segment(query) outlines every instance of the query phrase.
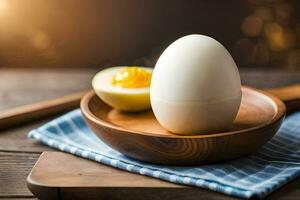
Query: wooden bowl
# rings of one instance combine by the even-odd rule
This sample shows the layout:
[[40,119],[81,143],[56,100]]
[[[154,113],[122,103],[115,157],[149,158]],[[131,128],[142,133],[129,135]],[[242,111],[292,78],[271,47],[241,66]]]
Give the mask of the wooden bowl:
[[227,131],[203,135],[176,135],[169,132],[162,128],[154,116],[151,110],[137,113],[129,113],[121,112],[110,107],[104,103],[92,92],[87,93],[81,100],[81,109],[88,125],[99,138],[114,149],[129,157],[144,161],[158,164],[179,165],[195,165],[226,161],[250,154],[258,149],[272,138],[280,126],[284,118],[286,109],[284,103],[277,98],[265,92],[243,86],[242,91],[242,103],[236,119]]

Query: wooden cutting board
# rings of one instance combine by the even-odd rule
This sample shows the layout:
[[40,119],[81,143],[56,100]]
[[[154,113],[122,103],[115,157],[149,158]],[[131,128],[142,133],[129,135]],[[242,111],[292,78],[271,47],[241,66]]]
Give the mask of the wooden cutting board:
[[126,172],[91,161],[60,152],[44,152],[40,157],[28,177],[27,182],[29,188],[34,195],[40,199],[58,200],[62,199],[66,200],[73,199],[132,199],[136,200],[140,199],[152,200],[165,199],[179,200],[183,199],[187,200],[198,199],[220,199],[231,200],[236,198],[231,197],[203,189],[178,185],[152,178]]

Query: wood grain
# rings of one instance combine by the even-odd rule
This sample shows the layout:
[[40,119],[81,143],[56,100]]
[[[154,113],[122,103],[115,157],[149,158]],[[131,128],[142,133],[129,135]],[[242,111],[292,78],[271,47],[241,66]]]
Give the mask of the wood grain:
[[128,113],[116,111],[102,102],[93,92],[86,94],[81,101],[81,110],[90,128],[107,144],[127,156],[140,160],[153,163],[177,165],[194,165],[225,161],[247,155],[255,151],[272,138],[281,124],[285,114],[285,106],[280,100],[274,97],[260,91],[244,87],[242,90],[243,93],[241,106],[235,122],[231,125],[230,129],[223,132],[203,135],[177,135],[167,132],[157,121],[151,111],[136,113]]
[[0,198],[9,197],[13,196],[16,197],[31,197],[32,195],[26,187],[26,178],[30,171],[30,169],[38,159],[39,155],[33,154],[20,153],[16,154],[17,153],[12,153],[0,152]]
[[[29,68],[20,69],[6,68],[0,68],[0,111],[18,106],[58,97],[80,91],[85,90],[90,88],[90,79],[97,70],[79,69],[73,69],[68,70],[39,68],[34,70]],[[14,169],[14,173],[10,173],[10,182],[20,187],[17,188],[13,187],[6,193],[7,197],[0,197],[8,200],[25,199],[23,200],[35,199],[31,193],[27,188],[25,180],[25,173],[29,172],[35,163],[30,159],[23,159],[23,155],[22,151],[30,151],[34,152],[25,154],[37,156],[37,153],[51,149],[36,142],[27,139],[26,137],[29,130],[40,126],[48,120],[45,120],[37,122],[17,127],[4,131],[0,131],[0,151],[14,151],[14,153],[2,152],[9,155],[12,159],[0,159],[0,167],[11,170]],[[254,69],[240,69],[243,84],[252,86],[258,88],[269,88],[273,87],[286,86],[291,84],[300,83],[300,71],[295,71],[291,72],[278,70],[271,70],[265,71]],[[300,195],[300,179],[297,179],[277,191],[268,198],[268,200],[298,200]],[[126,189],[128,188],[120,186],[119,190],[111,189],[105,194],[111,197],[105,199],[123,199],[124,196],[133,192]],[[195,199],[226,200],[231,198],[210,191],[202,190],[201,195],[195,197]],[[5,174],[6,170],[0,172],[0,189],[1,196],[6,187],[4,183],[8,179],[1,174]],[[77,196],[82,197],[94,194],[100,196],[99,192],[87,189]],[[65,194],[70,198],[77,190],[69,189]],[[150,191],[140,198],[142,199],[153,198]],[[185,195],[185,192],[180,192],[175,194],[173,200],[178,195]],[[21,167],[15,168],[16,163],[24,163]],[[112,171],[111,177],[116,177],[115,182],[119,181]],[[90,162],[83,159],[79,159],[81,163]],[[170,193],[165,193],[165,200]],[[24,173],[24,177],[19,175]],[[139,189],[136,189],[136,195]],[[100,166],[96,162],[95,165]],[[82,176],[86,173],[84,171]]]
[[1,151],[8,152],[21,152],[19,153],[25,152],[29,153],[30,152],[36,154],[36,153],[40,153],[44,151],[52,151],[54,150],[34,140],[29,140],[27,137],[27,133],[31,130],[41,126],[45,123],[53,118],[57,117],[58,116],[54,116],[47,119],[39,120],[31,123],[0,131],[0,153]]
[[[115,169],[101,164],[60,152],[45,152],[40,158],[28,178],[29,186],[33,193],[38,197],[44,196],[50,194],[49,188],[60,188],[59,190],[61,199],[112,199],[121,200],[125,198],[130,199],[158,200],[163,199],[185,199],[192,200],[196,199],[223,200],[233,200],[238,198],[228,196],[200,188],[189,187],[181,185],[177,185],[149,177],[142,176]],[[271,194],[266,200],[298,200],[300,192],[300,179],[297,179]],[[66,165],[61,165],[62,161]]]
[[0,115],[0,130],[3,129],[9,128],[14,126],[18,126],[25,123],[31,122],[35,120],[56,115],[60,113],[69,111],[78,107],[80,103],[81,97],[87,92],[81,92],[51,100],[49,100],[16,108],[1,112]]
[[[174,184],[156,179],[138,175],[123,171],[96,163],[97,162],[87,161],[69,154],[57,152],[44,152],[41,156],[39,160],[30,174],[27,179],[30,190],[38,197],[44,196],[49,194],[53,196],[53,191],[44,192],[48,188],[53,188],[53,190],[60,188],[60,196],[64,199],[125,199],[149,199],[172,199],[176,197],[176,199],[198,199],[207,195],[208,198],[214,199],[223,198],[227,200],[237,198],[229,197],[202,189],[189,187],[181,185]],[[62,162],[66,164],[61,165]]]
[[[65,70],[55,70],[47,69],[33,70],[26,68],[27,69],[0,68],[0,111],[9,109],[27,104],[33,103],[74,93],[80,91],[90,89],[90,80],[96,70],[77,69]],[[27,139],[27,133],[31,130],[40,126],[48,120],[40,120],[30,124],[17,126],[4,131],[0,131],[0,152],[1,156],[0,161],[0,199],[11,199],[9,200],[22,199],[27,200],[31,199],[35,200],[36,199],[28,189],[26,183],[26,178],[34,164],[40,153],[47,150],[53,150],[35,141]],[[31,157],[37,158],[34,161]]]
[[93,76],[97,71],[97,69],[68,69],[58,69],[54,70],[45,68],[40,70],[27,68],[23,69],[7,68],[0,68],[0,111],[4,111],[19,106],[35,103],[46,100],[58,98],[62,96],[68,95],[74,93],[91,89],[91,84],[90,82]]

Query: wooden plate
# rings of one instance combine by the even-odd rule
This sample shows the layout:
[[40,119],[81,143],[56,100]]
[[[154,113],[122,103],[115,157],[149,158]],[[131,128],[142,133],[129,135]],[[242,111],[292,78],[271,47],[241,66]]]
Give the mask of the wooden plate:
[[160,164],[183,165],[197,165],[230,160],[236,158],[252,153],[272,138],[280,126],[285,115],[285,106],[281,100],[265,92],[243,86],[242,91],[242,103],[236,119],[227,131],[204,135],[198,135],[182,136],[173,134],[163,129],[155,118],[151,110],[138,113],[129,113],[121,112],[110,107],[104,103],[92,92],[87,93],[81,100],[81,109],[86,120],[89,126],[98,137],[107,144],[118,151],[127,156],[143,161]]

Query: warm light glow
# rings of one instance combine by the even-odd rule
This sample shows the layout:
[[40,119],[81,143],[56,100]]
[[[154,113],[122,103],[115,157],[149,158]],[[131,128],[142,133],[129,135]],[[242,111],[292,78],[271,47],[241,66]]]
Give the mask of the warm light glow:
[[300,32],[300,27],[299,20],[295,18],[296,14],[295,5],[294,1],[263,1],[264,3],[259,0],[254,0],[250,3],[254,5],[253,12],[244,18],[241,25],[241,30],[244,36],[235,43],[235,54],[242,61],[244,65],[258,65],[263,66],[267,65],[282,66],[293,68],[297,68],[300,64],[300,52],[299,48]]
[[0,13],[6,10],[7,8],[7,1],[5,0],[0,0]]
[[275,10],[276,16],[280,19],[284,20],[288,20],[290,18],[292,10],[293,10],[292,5],[288,3],[280,3],[275,6]]
[[255,16],[249,16],[243,21],[242,26],[242,32],[246,35],[252,37],[259,36],[262,30],[263,25],[263,21],[259,17]]
[[279,24],[275,23],[269,23],[271,24],[267,24],[265,28],[265,34],[271,49],[274,51],[280,51],[291,47],[295,45],[296,39],[295,33],[289,29],[287,28],[282,28]]
[[272,12],[271,8],[269,7],[264,6],[260,6],[256,8],[254,12],[254,16],[255,15],[264,21],[271,21],[273,19]]
[[51,40],[48,34],[44,32],[40,31],[41,32],[37,32],[32,38],[32,41],[33,45],[37,50],[41,50],[41,51],[45,50],[49,48],[51,44]]
[[281,26],[277,23],[270,23],[265,26],[265,34],[269,45],[271,49],[271,50],[276,51],[280,51],[284,49],[285,47],[285,45],[283,37],[283,31]]

